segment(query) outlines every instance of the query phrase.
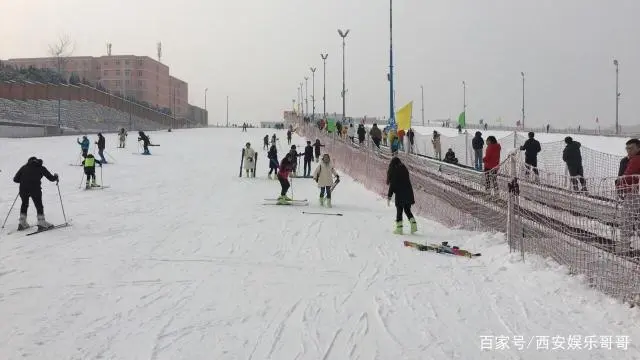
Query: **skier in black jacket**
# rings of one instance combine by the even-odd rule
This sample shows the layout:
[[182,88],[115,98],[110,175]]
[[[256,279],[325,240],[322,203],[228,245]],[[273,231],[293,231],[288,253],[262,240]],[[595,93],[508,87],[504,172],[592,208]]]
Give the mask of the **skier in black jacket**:
[[313,161],[314,157],[314,150],[312,144],[311,146],[311,141],[307,141],[307,144],[304,150],[304,156],[303,160],[304,164],[304,172],[303,176],[306,177],[310,177],[311,167],[311,162]]
[[357,131],[358,138],[359,142],[359,144],[362,144],[364,142],[366,134],[366,132],[365,128],[363,124],[359,124]]
[[579,142],[575,141],[570,137],[566,137],[565,140],[566,146],[563,152],[563,161],[566,163],[574,190],[578,192],[578,181],[580,182],[581,188],[580,186],[581,191],[587,191],[584,176],[581,153],[580,149],[581,145]]
[[411,225],[411,233],[415,233],[417,230],[417,223],[411,211],[411,205],[415,203],[414,195],[410,179],[408,170],[398,157],[393,157],[389,165],[386,184],[389,185],[387,204],[390,205],[390,200],[395,193],[395,203],[397,212],[396,217],[396,228],[394,232],[396,234],[402,234],[403,230],[402,213],[404,212],[408,219]]
[[474,151],[474,166],[476,170],[481,171],[483,167],[483,153],[484,141],[482,137],[482,132],[477,131],[472,141],[472,147]]
[[18,230],[24,230],[30,227],[27,221],[27,214],[30,198],[32,199],[36,208],[37,216],[37,225],[39,230],[47,229],[54,226],[45,220],[42,198],[41,181],[42,177],[46,177],[49,181],[58,183],[59,178],[57,173],[52,175],[47,168],[42,165],[43,161],[35,157],[30,157],[27,163],[21,167],[15,175],[13,181],[19,184],[19,195],[21,199],[21,204]]
[[528,138],[525,142],[520,148],[521,151],[525,151],[525,162],[527,166],[526,169],[525,176],[529,176],[529,170],[532,168],[537,180],[539,173],[537,167],[537,158],[538,154],[541,150],[541,146],[539,142],[534,137],[534,132],[528,132]]
[[106,142],[104,137],[102,133],[98,133],[98,140],[95,144],[97,145],[98,149],[98,154],[100,157],[100,162],[105,165],[108,161],[104,158],[104,154],[103,153],[106,146],[105,144]]
[[273,178],[276,179],[278,170],[279,164],[276,145],[274,143],[270,148],[267,155],[270,161],[269,163],[269,167],[270,169],[268,174],[268,178],[272,178],[271,176],[273,171]]
[[139,136],[138,141],[143,141],[143,146],[144,152],[141,154],[146,155],[151,155],[148,148],[150,146],[152,146],[149,138],[143,131],[139,131]]
[[320,139],[316,139],[314,145],[313,144],[314,149],[315,161],[318,162],[319,162],[320,154],[321,154],[320,147],[324,147],[324,145],[320,143]]

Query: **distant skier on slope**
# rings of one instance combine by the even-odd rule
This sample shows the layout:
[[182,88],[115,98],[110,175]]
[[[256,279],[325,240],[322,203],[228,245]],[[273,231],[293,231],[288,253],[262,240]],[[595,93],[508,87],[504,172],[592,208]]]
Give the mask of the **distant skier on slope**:
[[84,170],[84,174],[87,176],[86,185],[85,189],[89,189],[92,187],[97,187],[101,186],[96,183],[96,177],[95,168],[96,162],[102,168],[102,162],[96,159],[92,154],[88,154],[86,158],[82,162]]
[[269,162],[269,167],[270,169],[268,175],[269,180],[273,177],[271,177],[272,171],[274,174],[273,179],[277,179],[278,167],[279,167],[278,160],[277,149],[275,145],[276,144],[270,146],[270,148],[267,155],[270,161]]
[[290,128],[287,132],[287,139],[288,145],[291,145],[292,137],[292,131]]
[[84,158],[87,156],[90,145],[90,142],[87,136],[85,135],[83,138],[82,142],[78,139],[77,138],[77,143],[80,145],[82,153],[82,157]]
[[98,141],[94,143],[97,145],[98,149],[98,155],[99,155],[101,159],[100,158],[101,163],[105,164],[108,162],[107,161],[104,157],[104,150],[106,146],[106,141],[102,133],[98,133],[97,135],[98,137]]
[[337,180],[339,180],[339,176],[330,160],[330,155],[325,153],[322,158],[322,160],[315,170],[313,177],[317,183],[320,190],[319,202],[321,206],[325,206],[325,199],[324,197],[326,192],[326,206],[330,208],[332,207],[331,202],[331,188],[334,183],[333,176],[335,176]]
[[31,227],[27,222],[27,214],[30,198],[32,199],[36,208],[38,230],[45,230],[54,226],[45,220],[42,198],[41,179],[45,177],[52,182],[58,182],[59,178],[57,173],[52,175],[47,168],[43,166],[43,161],[35,157],[30,157],[27,163],[21,167],[15,175],[13,181],[19,184],[19,195],[21,199],[21,204],[18,230],[20,231]]
[[263,150],[268,150],[269,148],[269,137],[267,133],[263,139]]
[[126,130],[123,128],[122,127],[118,133],[119,141],[119,148],[125,148],[126,144],[126,139],[128,135]]
[[287,193],[291,185],[288,179],[291,175],[291,171],[293,170],[294,162],[294,156],[290,151],[281,161],[279,170],[277,176],[281,186],[281,193],[278,199],[277,204],[288,204],[292,199],[286,196]]
[[411,233],[417,232],[417,223],[411,211],[411,206],[415,203],[413,190],[408,170],[398,157],[393,157],[389,165],[387,172],[387,178],[386,182],[389,186],[387,198],[387,204],[389,207],[392,196],[395,194],[396,218],[396,226],[394,234],[403,234],[403,227],[402,214],[405,213],[411,225]]
[[320,139],[316,139],[314,145],[313,144],[314,149],[315,159],[316,162],[319,162],[321,151],[320,152],[320,147],[324,147],[324,145],[320,143]]
[[251,147],[250,143],[248,141],[244,150],[244,168],[246,172],[246,176],[249,177],[255,177],[255,172],[254,174],[255,166],[255,162],[254,164],[256,153]]

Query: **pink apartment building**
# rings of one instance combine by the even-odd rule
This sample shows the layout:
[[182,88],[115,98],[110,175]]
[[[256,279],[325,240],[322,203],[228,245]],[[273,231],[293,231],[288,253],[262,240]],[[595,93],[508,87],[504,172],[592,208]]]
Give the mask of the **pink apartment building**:
[[[139,101],[144,101],[161,108],[169,108],[177,118],[185,117],[189,111],[188,100],[188,84],[180,79],[170,76],[169,67],[147,56],[121,55],[113,56],[89,57],[67,57],[60,63],[62,74],[68,79],[73,73],[93,84],[99,84],[116,95],[127,97],[133,97]],[[24,67],[49,68],[57,71],[59,65],[56,57],[43,58],[10,59],[5,62],[18,67]]]

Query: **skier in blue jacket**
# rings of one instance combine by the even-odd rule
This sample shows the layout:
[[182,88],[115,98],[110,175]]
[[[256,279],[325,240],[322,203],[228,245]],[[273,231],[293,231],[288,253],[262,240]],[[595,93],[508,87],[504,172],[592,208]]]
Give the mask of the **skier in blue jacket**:
[[77,141],[80,146],[81,146],[82,154],[83,158],[86,158],[89,150],[90,144],[90,142],[87,136],[83,136],[83,138],[82,143],[78,138]]

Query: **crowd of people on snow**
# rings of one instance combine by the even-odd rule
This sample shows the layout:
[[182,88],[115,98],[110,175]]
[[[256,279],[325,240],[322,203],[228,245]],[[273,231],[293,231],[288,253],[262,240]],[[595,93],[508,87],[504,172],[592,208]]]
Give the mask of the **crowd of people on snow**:
[[[20,168],[14,176],[13,181],[19,185],[19,196],[21,200],[21,204],[19,217],[18,230],[22,231],[31,227],[27,220],[29,201],[32,200],[36,209],[37,219],[37,227],[40,231],[52,228],[54,225],[46,221],[42,199],[41,181],[43,177],[58,184],[59,176],[57,173],[52,174],[43,164],[43,160],[35,157],[30,157],[25,165]],[[83,159],[79,165],[82,166],[86,181],[85,189],[96,188],[102,186],[96,183],[96,165],[101,166],[108,163],[105,157],[106,140],[102,133],[97,133],[98,140],[94,143],[98,150],[99,160],[89,151],[91,143],[87,135],[83,136],[81,141],[78,137],[77,142],[80,147],[80,155]],[[142,141],[143,155],[150,155],[148,146],[159,146],[151,143],[149,136],[142,131],[138,131],[139,136],[138,141]],[[128,135],[126,129],[122,128],[118,131],[119,144],[118,148],[124,148],[126,145],[126,139]]]

